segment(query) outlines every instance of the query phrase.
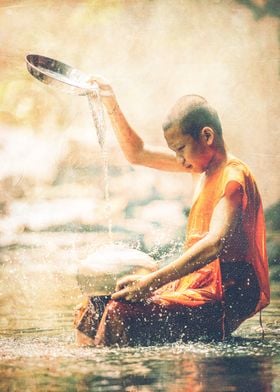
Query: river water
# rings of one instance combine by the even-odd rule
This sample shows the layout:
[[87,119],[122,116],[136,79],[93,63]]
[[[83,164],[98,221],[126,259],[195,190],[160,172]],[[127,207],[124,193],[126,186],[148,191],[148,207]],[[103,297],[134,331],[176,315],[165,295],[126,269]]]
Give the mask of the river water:
[[84,258],[108,237],[107,233],[24,233],[15,238],[14,243],[1,248],[0,265],[1,290],[0,294],[0,391],[163,391],[280,391],[280,327],[279,314],[280,292],[276,285],[272,286],[272,303],[262,314],[265,333],[264,339],[262,339],[258,315],[246,321],[235,333],[231,340],[221,343],[190,342],[186,344],[180,343],[158,347],[116,348],[80,348],[75,346],[72,322],[74,307],[82,300],[82,294],[76,279],[78,261]]

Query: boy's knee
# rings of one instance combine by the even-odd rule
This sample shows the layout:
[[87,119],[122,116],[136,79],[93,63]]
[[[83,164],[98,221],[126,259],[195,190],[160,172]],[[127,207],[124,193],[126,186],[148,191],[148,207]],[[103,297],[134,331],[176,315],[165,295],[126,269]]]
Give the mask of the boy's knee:
[[94,346],[94,340],[90,337],[86,335],[77,329],[75,331],[75,343],[79,346]]
[[107,317],[106,315],[107,320],[109,319],[122,322],[130,320],[131,318],[135,318],[139,313],[139,309],[137,307],[134,303],[124,302],[113,300],[112,300],[107,304],[106,311]]
[[107,305],[107,314],[110,315],[115,316],[126,313],[127,309],[127,304],[125,304],[121,302],[113,300],[111,300]]
[[83,316],[89,305],[90,297],[85,297],[87,298],[84,298],[83,302],[78,305],[75,307],[74,318],[73,322],[75,327],[77,327]]

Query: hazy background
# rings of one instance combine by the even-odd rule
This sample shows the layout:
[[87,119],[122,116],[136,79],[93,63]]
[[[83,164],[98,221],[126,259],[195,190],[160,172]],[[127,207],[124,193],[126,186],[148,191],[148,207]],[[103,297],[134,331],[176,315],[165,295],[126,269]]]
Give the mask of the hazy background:
[[[184,94],[195,93],[205,96],[220,113],[227,145],[233,153],[249,164],[255,174],[266,207],[278,202],[280,185],[279,166],[279,83],[278,66],[279,55],[277,5],[276,1],[186,0],[104,0],[85,1],[27,0],[0,0],[0,174],[1,208],[0,231],[3,236],[28,230],[34,231],[68,222],[102,225],[105,217],[102,213],[102,180],[100,152],[86,98],[66,95],[39,82],[30,76],[25,67],[25,54],[33,53],[55,58],[91,74],[100,74],[111,81],[122,108],[130,122],[147,143],[165,146],[161,125],[166,113],[178,98]],[[189,175],[163,173],[138,167],[131,168],[122,155],[112,131],[109,130],[110,187],[112,202],[113,224],[125,226],[125,218],[131,218],[130,227],[146,218],[154,223],[161,219],[180,226],[186,221],[180,210],[189,208],[192,192]]]
[[[114,384],[114,390],[167,390],[192,385],[194,390],[219,384],[227,390],[264,388],[268,390],[276,386],[279,373],[279,293],[280,267],[279,85],[278,0],[87,0],[0,0],[0,328],[0,390],[57,391],[90,389],[107,390]],[[130,123],[147,143],[165,146],[161,125],[166,113],[181,95],[193,93],[203,95],[216,107],[222,120],[226,142],[231,151],[250,165],[256,177],[264,201],[268,226],[268,247],[272,285],[272,304],[264,311],[265,339],[261,340],[258,315],[242,325],[237,334],[250,339],[219,345],[200,344],[148,351],[76,349],[73,344],[73,309],[82,300],[83,292],[76,278],[80,262],[109,240],[103,193],[103,179],[100,149],[86,97],[67,95],[37,81],[26,71],[25,56],[29,53],[45,55],[69,64],[89,74],[101,74],[111,81],[122,108]],[[123,155],[108,124],[111,212],[114,241],[121,241],[148,253],[161,263],[175,258],[181,251],[188,211],[192,195],[192,185],[189,175],[169,173],[129,165]]]

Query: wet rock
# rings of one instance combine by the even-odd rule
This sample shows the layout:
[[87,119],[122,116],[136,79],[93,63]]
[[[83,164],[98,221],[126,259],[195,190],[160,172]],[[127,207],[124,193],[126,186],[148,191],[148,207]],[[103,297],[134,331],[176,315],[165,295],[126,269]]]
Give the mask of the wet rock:
[[49,183],[53,177],[57,163],[57,158],[61,149],[57,135],[50,135],[46,136],[33,134],[30,130],[21,129],[21,131],[6,127],[1,129],[0,138],[0,158],[3,163],[0,167],[0,179],[9,178],[15,178],[15,181],[22,180],[25,178],[30,179],[35,183]]
[[0,216],[8,215],[11,211],[10,204],[16,199],[22,199],[28,196],[32,187],[34,184],[32,180],[28,178],[25,178],[21,176],[7,176],[7,177],[0,179]]
[[153,200],[144,205],[130,206],[130,216],[134,217],[128,220],[129,222],[129,227],[138,233],[142,240],[144,245],[144,249],[150,253],[155,259],[160,260],[166,259],[171,255],[177,254],[180,252],[185,234],[186,218],[183,202],[176,200]]
[[265,210],[265,216],[267,229],[273,231],[280,231],[280,201],[278,201],[278,202],[269,207]]
[[275,233],[273,234],[268,235],[267,242],[267,247],[268,257],[270,272],[270,279],[273,281],[280,281],[280,235]]
[[273,281],[280,281],[280,201],[265,209],[265,214],[266,224],[268,233],[267,236],[267,249],[268,257],[270,272],[270,279]]
[[184,207],[180,201],[174,200],[154,200],[146,205],[140,206],[135,208],[133,212],[134,218],[152,222],[156,224],[161,225],[181,226],[185,224],[185,218],[183,212]]

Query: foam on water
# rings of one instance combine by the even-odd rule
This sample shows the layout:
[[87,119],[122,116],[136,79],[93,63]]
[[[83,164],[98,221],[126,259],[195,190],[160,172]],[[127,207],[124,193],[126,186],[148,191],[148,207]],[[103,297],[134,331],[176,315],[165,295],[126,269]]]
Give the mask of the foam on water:
[[185,343],[179,342],[172,344],[165,344],[160,346],[138,347],[106,347],[102,348],[88,347],[77,347],[74,343],[74,336],[68,325],[64,333],[58,330],[44,330],[34,329],[30,331],[18,331],[18,333],[1,339],[0,351],[1,359],[10,360],[24,358],[33,358],[35,361],[37,357],[62,358],[84,358],[95,359],[98,352],[100,362],[100,357],[105,356],[109,353],[121,357],[127,354],[133,355],[135,358],[139,356],[139,363],[144,359],[155,359],[174,360],[178,355],[183,356],[192,356],[210,358],[250,356],[260,357],[264,356],[273,357],[279,356],[280,352],[280,343],[277,337],[277,331],[266,328],[267,337],[262,339],[260,334],[255,333],[254,336],[248,330],[241,328],[239,335],[231,338],[223,342],[208,342],[200,341]]
[[111,348],[81,348],[74,346],[73,337],[69,332],[52,336],[40,335],[13,337],[3,339],[1,344],[2,362],[0,369],[0,390],[8,390],[12,385],[17,391],[24,382],[26,389],[31,391],[42,390],[44,382],[48,391],[80,390],[117,391],[224,391],[242,390],[263,391],[277,390],[279,369],[279,338],[261,340],[256,338],[234,338],[230,341],[221,343],[192,342],[186,344],[180,343],[148,347],[122,348],[115,347]]

